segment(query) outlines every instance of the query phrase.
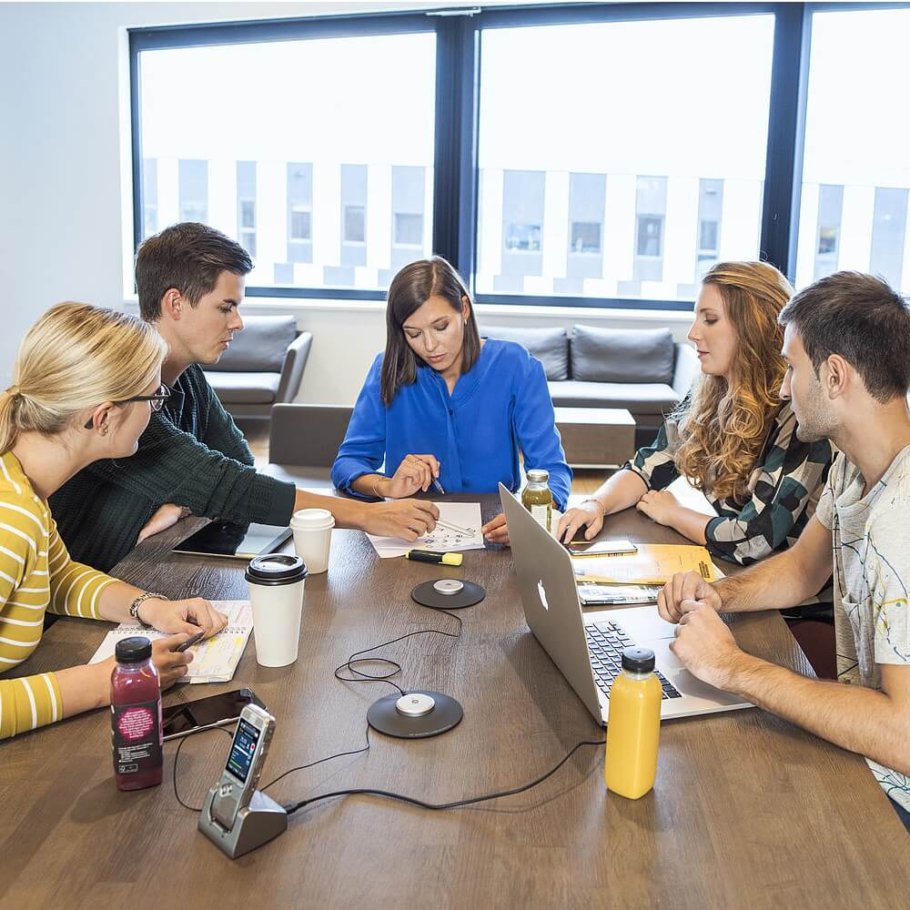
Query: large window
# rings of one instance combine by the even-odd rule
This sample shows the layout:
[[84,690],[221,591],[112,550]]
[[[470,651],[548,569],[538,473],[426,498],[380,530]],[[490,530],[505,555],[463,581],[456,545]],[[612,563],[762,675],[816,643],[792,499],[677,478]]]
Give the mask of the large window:
[[910,290],[910,256],[908,250],[907,200],[910,187],[910,116],[904,100],[910,92],[910,75],[905,60],[910,41],[910,9],[822,10],[812,16],[810,61],[796,279],[799,286],[843,268],[879,273],[897,289]]
[[[718,185],[716,221],[724,220],[723,245],[711,251],[739,258],[757,258],[767,138],[774,16],[749,16],[634,22],[611,22],[494,29],[483,33],[480,86],[478,251],[476,285],[479,293],[674,299],[692,298],[703,239],[711,239],[711,229],[700,226],[700,184],[710,178]],[[580,253],[594,254],[596,261],[584,261]]]
[[910,120],[901,101],[910,85],[903,59],[910,41],[910,5],[755,3],[577,4],[393,13],[131,31],[135,242],[177,220],[203,220],[235,237],[255,258],[250,294],[381,299],[396,271],[412,260],[438,252],[458,266],[479,302],[688,310],[704,273],[721,259],[766,259],[803,285],[843,267],[877,271],[898,287],[909,288]]
[[[400,247],[407,246],[409,259],[431,254],[431,238],[422,221],[432,218],[432,176],[434,164],[436,36],[431,29],[411,34],[362,35],[139,50],[138,120],[143,193],[142,236],[178,220],[204,221],[238,240],[254,257],[255,267],[247,283],[262,287],[384,289],[401,261]],[[396,195],[401,171],[412,176]]]

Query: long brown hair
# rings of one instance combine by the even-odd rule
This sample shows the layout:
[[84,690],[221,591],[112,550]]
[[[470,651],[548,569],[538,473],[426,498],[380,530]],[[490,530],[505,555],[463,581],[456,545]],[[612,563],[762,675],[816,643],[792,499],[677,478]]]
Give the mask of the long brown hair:
[[737,343],[729,378],[705,375],[695,384],[690,397],[673,416],[678,420],[680,443],[674,459],[680,473],[692,479],[698,488],[719,499],[730,498],[740,501],[747,499],[749,478],[764,448],[770,426],[781,406],[779,392],[786,365],[781,355],[783,331],[776,319],[793,294],[793,289],[782,273],[766,262],[726,262],[715,265],[704,277],[703,284],[716,286],[725,303],[727,314],[736,331]]
[[[386,318],[387,337],[381,377],[381,397],[386,406],[390,406],[400,386],[415,383],[417,376],[418,358],[404,337],[403,323],[432,296],[443,297],[458,314],[462,312],[463,298],[470,300],[465,284],[453,266],[442,257],[435,256],[430,259],[415,261],[402,268],[394,278],[389,288]],[[465,323],[461,370],[465,374],[473,367],[480,353],[481,341],[472,307],[472,317]]]
[[62,303],[48,310],[27,333],[21,344],[13,373],[14,384],[0,394],[0,455],[10,450],[21,432],[33,431],[48,435],[62,433],[80,411],[106,401],[122,401],[142,392],[157,375],[168,348],[154,327],[131,315],[78,303]]

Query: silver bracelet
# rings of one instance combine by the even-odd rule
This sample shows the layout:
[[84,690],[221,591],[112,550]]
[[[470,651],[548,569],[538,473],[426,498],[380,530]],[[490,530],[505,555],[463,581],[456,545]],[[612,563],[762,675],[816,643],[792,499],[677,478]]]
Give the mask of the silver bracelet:
[[131,618],[136,620],[143,625],[150,625],[143,620],[139,614],[139,608],[146,600],[153,599],[157,599],[168,600],[168,598],[162,594],[148,591],[141,594],[134,599],[129,608],[129,614]]

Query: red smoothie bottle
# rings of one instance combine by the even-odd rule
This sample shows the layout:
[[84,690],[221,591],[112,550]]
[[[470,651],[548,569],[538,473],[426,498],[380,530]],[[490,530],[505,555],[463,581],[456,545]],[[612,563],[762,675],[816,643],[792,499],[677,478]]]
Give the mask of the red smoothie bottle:
[[161,724],[161,699],[158,672],[151,658],[152,650],[149,638],[134,636],[117,642],[115,656],[117,662],[111,676],[112,747],[114,771],[117,787],[121,790],[134,790],[160,785],[162,778],[163,754]]

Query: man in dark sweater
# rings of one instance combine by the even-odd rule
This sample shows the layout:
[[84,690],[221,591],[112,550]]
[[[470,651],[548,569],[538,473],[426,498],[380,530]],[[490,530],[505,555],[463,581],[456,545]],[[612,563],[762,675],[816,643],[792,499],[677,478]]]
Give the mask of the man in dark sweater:
[[202,224],[188,223],[174,225],[142,243],[137,257],[136,275],[141,316],[154,324],[171,348],[161,373],[172,394],[161,411],[153,413],[133,458],[99,461],[81,471],[51,497],[51,506],[60,532],[73,558],[106,572],[142,540],[171,526],[184,514],[285,526],[296,509],[317,507],[331,510],[338,526],[413,540],[434,527],[439,512],[432,503],[414,500],[371,503],[310,493],[257,472],[247,443],[206,380],[199,364],[215,364],[243,325],[238,309],[244,294],[244,277],[253,266],[245,250],[221,233]]

